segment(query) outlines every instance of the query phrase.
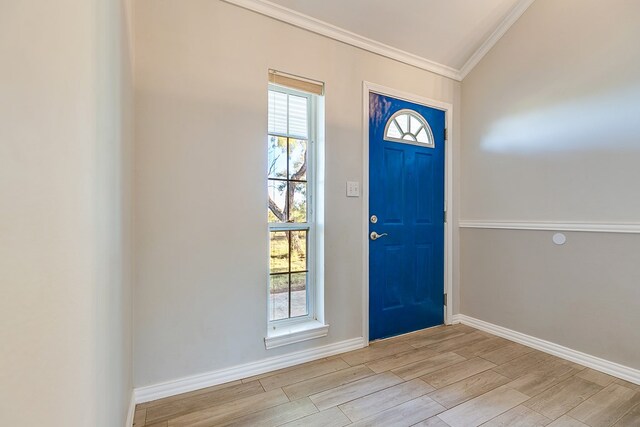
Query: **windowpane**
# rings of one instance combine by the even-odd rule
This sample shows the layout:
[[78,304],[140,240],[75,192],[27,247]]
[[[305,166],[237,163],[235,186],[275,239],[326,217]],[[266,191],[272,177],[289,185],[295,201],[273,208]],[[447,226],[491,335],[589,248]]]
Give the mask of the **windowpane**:
[[277,320],[289,318],[289,274],[279,274],[270,276],[270,320]]
[[272,273],[289,272],[289,245],[288,232],[284,231],[270,232],[270,272]]
[[269,198],[268,217],[269,222],[286,222],[287,220],[285,204],[286,203],[287,185],[287,181],[283,180],[276,180],[268,179],[268,194]]
[[289,134],[301,137],[305,139],[308,139],[307,119],[308,115],[307,108],[307,99],[308,98],[294,95],[289,95]]
[[289,175],[290,179],[301,180],[306,180],[307,172],[307,140],[289,139]]
[[291,271],[303,271],[307,270],[307,230],[298,230],[296,231],[291,231]]
[[408,123],[409,123],[407,114],[403,114],[396,117],[396,121],[398,124],[402,133],[407,133],[409,130]]
[[300,94],[294,93],[289,89],[276,90],[269,89],[268,146],[268,218],[270,229],[269,317],[271,321],[281,320],[310,315],[309,300],[308,294],[312,280],[308,262],[309,250],[308,241],[313,224],[309,224],[309,192],[311,183],[306,181],[312,178],[310,132],[312,128],[309,115],[311,111],[310,97]]
[[416,138],[418,142],[425,143],[429,143],[429,141],[426,130],[425,131],[424,126],[418,133]]
[[388,130],[387,135],[388,136],[395,138],[400,138],[402,137],[402,133],[400,131],[396,121],[394,120],[390,122]]
[[307,184],[305,183],[289,182],[290,200],[290,207],[289,222],[307,222]]
[[296,273],[291,275],[291,317],[297,317],[307,315],[307,273]]
[[269,137],[268,164],[268,178],[287,178],[287,138],[283,137],[270,136]]
[[414,116],[410,116],[410,131],[412,134],[416,134],[421,127],[421,124],[419,120]]
[[385,127],[384,139],[388,141],[399,142],[407,141],[410,143],[418,142],[432,148],[434,147],[434,142],[432,132],[426,120],[419,114],[412,110],[399,110],[389,118]]
[[268,121],[268,129],[270,133],[274,133],[287,134],[287,95],[283,93],[273,91],[269,91]]
[[274,223],[281,222],[280,219],[275,216],[271,208],[269,208],[268,211],[268,220],[270,223]]

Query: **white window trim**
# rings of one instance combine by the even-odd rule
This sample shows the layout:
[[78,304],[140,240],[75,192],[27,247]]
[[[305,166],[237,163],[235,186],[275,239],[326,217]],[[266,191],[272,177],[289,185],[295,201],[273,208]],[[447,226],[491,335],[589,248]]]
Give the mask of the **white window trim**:
[[275,331],[264,339],[266,349],[270,349],[318,338],[324,337],[328,335],[329,325],[323,323],[317,320],[313,320],[295,324],[290,324]]
[[[267,223],[268,232],[280,230],[292,230],[304,228],[308,228],[307,257],[307,315],[288,319],[270,320],[271,302],[269,288],[270,272],[268,268],[266,285],[267,299],[267,335],[264,340],[267,349],[327,336],[329,326],[324,324],[321,303],[321,276],[318,272],[318,260],[322,258],[322,245],[317,243],[322,240],[317,238],[318,214],[316,192],[320,187],[317,179],[318,163],[322,161],[322,156],[318,154],[319,137],[324,133],[318,124],[323,123],[321,100],[318,96],[270,83],[267,89],[298,96],[304,96],[309,100],[308,119],[307,172],[307,223]],[[284,135],[268,132],[269,135],[296,137],[293,135]],[[266,245],[269,249],[269,238]]]

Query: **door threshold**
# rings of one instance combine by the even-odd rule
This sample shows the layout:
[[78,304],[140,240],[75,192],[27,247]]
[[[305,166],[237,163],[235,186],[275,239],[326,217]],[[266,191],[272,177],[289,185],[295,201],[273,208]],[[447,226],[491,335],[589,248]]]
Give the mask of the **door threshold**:
[[452,325],[448,325],[445,323],[441,324],[430,327],[417,330],[389,337],[377,339],[368,342],[371,343],[369,344],[374,343],[382,342],[387,340],[396,339],[400,337],[406,336],[428,330],[432,329],[441,328],[448,326],[454,326]]

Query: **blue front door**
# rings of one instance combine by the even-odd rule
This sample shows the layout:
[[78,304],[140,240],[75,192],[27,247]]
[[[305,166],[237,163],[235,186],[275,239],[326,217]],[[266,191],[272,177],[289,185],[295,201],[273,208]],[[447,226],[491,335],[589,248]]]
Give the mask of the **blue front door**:
[[443,111],[386,96],[370,93],[369,143],[370,181],[369,198],[369,232],[370,340],[388,337],[442,324],[444,320],[444,161],[445,115]]

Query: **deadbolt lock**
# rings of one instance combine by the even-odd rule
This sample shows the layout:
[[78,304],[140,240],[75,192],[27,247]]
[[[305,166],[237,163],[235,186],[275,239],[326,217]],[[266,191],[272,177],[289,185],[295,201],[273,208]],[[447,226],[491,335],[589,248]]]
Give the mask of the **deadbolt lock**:
[[370,222],[374,224],[377,223],[378,219],[376,215],[371,215],[370,220]]

